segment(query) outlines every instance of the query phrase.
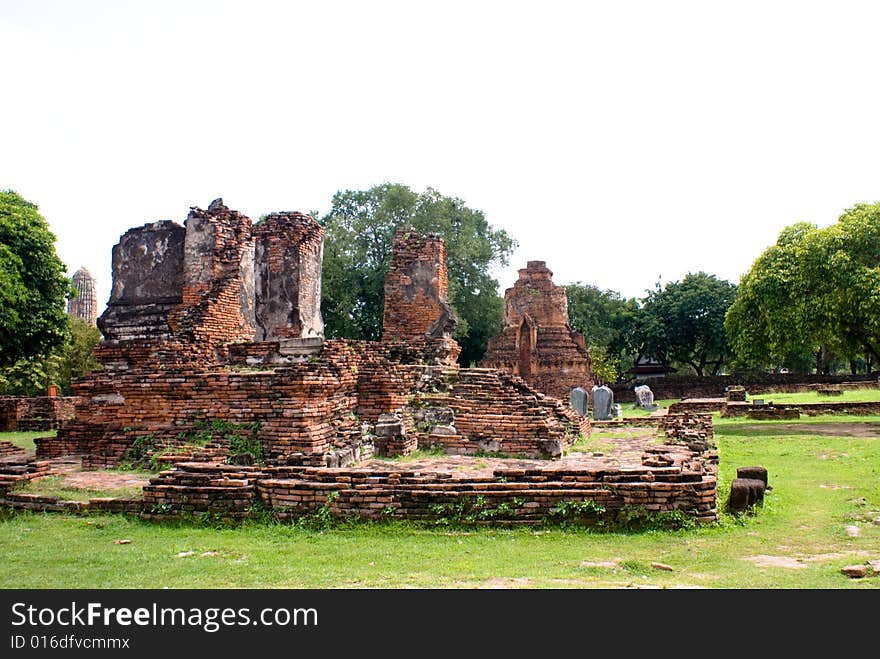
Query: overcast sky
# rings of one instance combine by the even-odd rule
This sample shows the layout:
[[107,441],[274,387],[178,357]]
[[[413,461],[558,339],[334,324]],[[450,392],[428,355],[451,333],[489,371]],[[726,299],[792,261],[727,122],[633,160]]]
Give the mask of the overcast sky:
[[254,219],[273,210],[327,211],[334,192],[392,181],[461,198],[519,241],[509,267],[496,271],[503,292],[528,260],[546,260],[558,284],[580,281],[639,297],[659,279],[666,283],[701,270],[735,282],[786,225],[802,220],[828,225],[853,203],[880,201],[880,2],[717,2],[703,1],[457,2],[331,2],[184,2],[0,0],[1,123],[0,189],[12,188],[38,205],[58,238],[57,248],[70,273],[84,265],[96,276],[101,309],[109,297],[112,247],[127,229],[160,219],[184,220],[190,206],[206,207],[216,196]]

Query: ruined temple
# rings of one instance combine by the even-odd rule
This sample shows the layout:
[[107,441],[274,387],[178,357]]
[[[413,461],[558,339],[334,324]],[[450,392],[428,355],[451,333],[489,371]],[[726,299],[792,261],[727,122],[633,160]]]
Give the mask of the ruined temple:
[[504,293],[504,325],[500,334],[490,339],[487,352],[480,365],[484,367],[500,369],[519,376],[540,391],[566,401],[572,389],[579,387],[589,390],[594,382],[589,355],[582,335],[570,328],[565,288],[552,283],[552,273],[543,261],[529,261],[526,268],[519,270],[519,280]]
[[[87,507],[155,516],[202,513],[244,518],[263,508],[281,517],[304,515],[323,507],[333,514],[424,519],[472,505],[479,519],[539,524],[575,502],[590,500],[609,511],[636,504],[652,510],[686,510],[699,519],[715,519],[716,455],[675,441],[649,448],[629,466],[600,463],[566,465],[559,459],[592,424],[557,397],[545,395],[514,372],[519,368],[537,383],[589,386],[589,356],[568,326],[564,290],[554,286],[543,262],[530,262],[517,285],[508,291],[505,332],[493,341],[496,356],[508,354],[510,368],[461,368],[454,362],[459,348],[451,336],[456,320],[448,301],[444,244],[437,236],[420,236],[410,229],[396,232],[386,285],[382,341],[324,340],[320,310],[322,230],[311,217],[298,213],[273,213],[257,224],[217,200],[206,209],[192,208],[184,226],[170,221],[147,224],[124,233],[113,252],[113,293],[99,324],[106,339],[95,351],[103,366],[72,383],[75,418],[63,421],[56,437],[36,438],[37,460],[15,469],[46,470],[49,458],[78,455],[87,470],[129,463],[168,466],[145,487],[143,500],[91,499]],[[448,454],[531,459],[539,462],[458,476],[454,472],[369,460],[374,455],[404,455],[418,448],[441,448]],[[4,491],[0,480],[0,501],[20,501]]]
[[[450,336],[457,320],[449,304],[444,242],[438,236],[421,236],[411,229],[396,233],[387,280],[382,342],[324,341],[320,305],[323,229],[310,217],[300,213],[273,213],[257,224],[217,199],[205,210],[193,206],[183,226],[169,221],[150,223],[126,232],[113,250],[113,293],[99,324],[106,339],[95,352],[105,368],[75,381],[76,419],[65,424],[54,440],[40,441],[40,455],[81,454],[86,467],[113,466],[145,450],[160,455],[228,456],[238,449],[221,441],[231,433],[221,433],[195,451],[188,440],[207,423],[251,429],[261,457],[275,462],[322,466],[351,463],[378,451],[407,452],[420,445],[441,446],[456,454],[506,450],[513,454],[552,457],[560,455],[590,425],[557,401],[543,398],[520,379],[485,369],[459,369],[454,361],[461,349]],[[505,405],[505,418],[499,420],[495,405]]]
[[71,279],[71,285],[77,292],[76,296],[72,297],[68,300],[67,312],[70,316],[81,319],[92,326],[96,326],[98,306],[95,280],[91,274],[86,268],[82,267],[75,272]]

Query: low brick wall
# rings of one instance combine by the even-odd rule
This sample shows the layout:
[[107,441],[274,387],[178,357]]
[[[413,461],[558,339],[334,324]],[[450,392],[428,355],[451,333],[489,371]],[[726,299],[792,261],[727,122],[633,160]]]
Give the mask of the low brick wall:
[[5,396],[0,398],[0,431],[4,432],[52,430],[59,428],[62,423],[74,418],[75,410],[75,399],[71,397],[50,396],[32,397],[15,397]]
[[676,414],[669,414],[659,418],[658,428],[670,439],[677,439],[685,441],[702,441],[709,442],[714,439],[714,429],[711,414],[690,413]]
[[137,514],[141,512],[143,507],[143,502],[138,499],[110,498],[92,498],[87,501],[73,501],[27,493],[8,492],[0,497],[0,505],[15,510],[26,510],[38,512],[54,512],[74,514],[89,512],[98,513],[124,513]]
[[144,512],[160,515],[207,513],[238,519],[250,516],[257,504],[282,519],[297,518],[324,510],[337,517],[425,520],[456,517],[476,522],[511,524],[541,524],[580,509],[588,511],[595,521],[626,506],[639,506],[653,512],[680,510],[703,522],[717,519],[716,492],[717,456],[712,452],[696,452],[677,442],[654,447],[644,454],[641,468],[575,468],[497,469],[491,477],[453,477],[450,473],[396,469],[334,469],[292,466],[248,467],[203,463],[182,463],[154,478],[144,489]]
[[238,519],[247,517],[256,500],[255,482],[264,474],[260,467],[227,465],[214,463],[180,463],[172,470],[163,472],[143,488],[145,511],[163,514],[191,514],[199,512],[220,514],[225,517]]
[[[811,416],[823,414],[872,415],[880,415],[880,402],[828,402],[802,403],[786,405],[778,405],[754,406],[752,403],[728,403],[722,408],[721,417],[747,417],[755,419],[797,419],[801,413]],[[683,401],[683,405],[688,401]]]
[[616,402],[635,402],[636,398],[633,387],[644,384],[650,387],[655,400],[666,399],[705,398],[724,397],[729,386],[743,386],[750,395],[755,395],[773,392],[802,392],[814,390],[817,385],[830,384],[839,385],[844,389],[867,388],[880,388],[880,374],[813,375],[753,373],[703,377],[674,375],[660,378],[651,378],[611,386]]
[[727,404],[726,398],[695,398],[691,399],[686,399],[669,406],[669,414],[694,413],[709,413],[718,411],[722,411]]
[[795,406],[804,414],[811,416],[822,414],[839,414],[862,415],[880,415],[880,402],[822,402],[816,403],[799,404]]
[[15,485],[21,482],[53,474],[49,461],[35,460],[26,456],[21,456],[8,456],[0,460],[0,496],[4,495]]

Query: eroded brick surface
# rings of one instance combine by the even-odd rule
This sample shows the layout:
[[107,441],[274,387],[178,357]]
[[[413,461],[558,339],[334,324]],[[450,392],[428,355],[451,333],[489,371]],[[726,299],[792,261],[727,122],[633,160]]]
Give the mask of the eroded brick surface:
[[421,236],[413,228],[397,230],[393,240],[392,255],[388,274],[385,280],[382,342],[406,342],[432,340],[442,343],[449,351],[445,361],[450,364],[454,364],[461,348],[451,337],[458,320],[448,301],[448,280],[445,245],[437,235]]
[[181,303],[183,287],[183,255],[185,235],[185,227],[170,221],[161,221],[128,230],[113,249],[112,256],[113,287],[107,308],[96,323],[107,340],[122,341],[171,338],[171,330],[168,324],[168,315]]
[[183,257],[182,303],[170,314],[168,321],[175,338],[192,345],[210,355],[219,347],[227,343],[252,340],[255,334],[254,295],[254,244],[251,219],[225,206],[221,199],[217,199],[205,210],[193,206],[186,221],[186,235]]
[[256,340],[267,341],[284,338],[323,337],[323,322],[320,310],[321,298],[321,269],[323,253],[323,230],[312,217],[299,213],[272,213],[254,227],[255,245]]

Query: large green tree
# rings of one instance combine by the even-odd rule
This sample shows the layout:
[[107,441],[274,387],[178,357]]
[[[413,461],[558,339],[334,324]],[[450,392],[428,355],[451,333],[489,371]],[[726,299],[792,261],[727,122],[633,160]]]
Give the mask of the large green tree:
[[855,363],[858,359],[869,368],[880,361],[880,204],[859,204],[846,211],[834,225],[824,228],[808,223],[798,223],[783,229],[776,243],[764,252],[741,279],[739,297],[728,313],[725,324],[733,346],[739,358],[759,366],[785,365],[794,359],[804,363],[803,355],[814,355],[816,370],[823,372],[829,371],[836,355]]
[[618,292],[610,290],[601,291],[597,286],[577,282],[566,287],[570,326],[583,335],[592,359],[594,373],[604,382],[614,382],[620,374],[633,366],[640,348],[639,321],[640,308],[637,299],[623,299]]
[[102,340],[102,335],[97,328],[78,318],[70,318],[71,332],[67,342],[49,354],[19,359],[14,365],[0,368],[0,395],[34,396],[45,395],[49,384],[57,384],[64,395],[70,394],[72,381],[90,371],[103,368],[93,354],[95,348]]
[[0,366],[10,366],[23,359],[33,359],[48,355],[67,342],[69,334],[69,321],[65,309],[66,297],[70,290],[69,282],[64,275],[65,267],[56,254],[54,244],[55,238],[35,204],[8,190],[0,193]]
[[385,279],[388,269],[394,232],[400,227],[413,226],[418,232],[439,234],[446,244],[450,303],[460,320],[455,336],[463,349],[458,361],[465,365],[473,364],[484,354],[488,340],[501,329],[503,303],[498,294],[498,283],[488,272],[493,265],[505,264],[516,243],[504,230],[498,230],[489,225],[481,211],[468,208],[461,199],[445,196],[433,189],[418,193],[401,184],[385,183],[366,190],[344,190],[334,194],[331,210],[320,220],[326,231],[323,271],[323,292],[322,309],[327,337],[377,340],[381,337]]
[[651,291],[644,300],[639,329],[645,351],[667,365],[689,365],[697,375],[717,374],[730,355],[724,324],[725,315],[737,295],[737,287],[729,282],[703,272],[689,273],[679,282],[671,282],[660,290]]

